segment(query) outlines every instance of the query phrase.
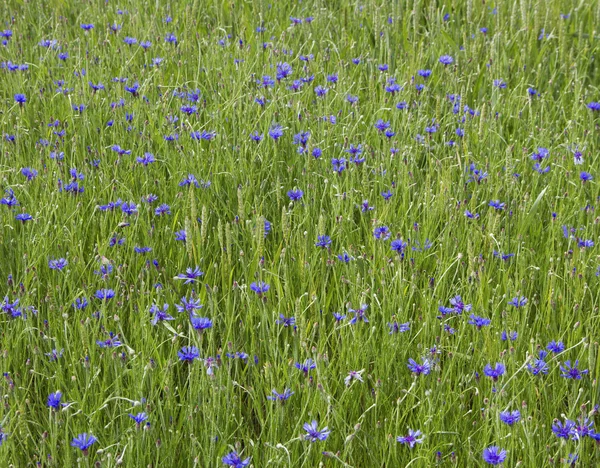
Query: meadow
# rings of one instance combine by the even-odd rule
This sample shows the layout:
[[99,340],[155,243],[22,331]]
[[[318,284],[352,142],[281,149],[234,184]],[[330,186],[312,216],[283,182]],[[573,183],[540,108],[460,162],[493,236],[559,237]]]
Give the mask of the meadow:
[[1,372],[0,466],[263,467],[599,466],[600,460],[598,361],[600,269],[599,241],[600,163],[600,3],[594,1],[328,0],[139,2],[117,1],[8,0],[2,3],[0,37],[0,368]]

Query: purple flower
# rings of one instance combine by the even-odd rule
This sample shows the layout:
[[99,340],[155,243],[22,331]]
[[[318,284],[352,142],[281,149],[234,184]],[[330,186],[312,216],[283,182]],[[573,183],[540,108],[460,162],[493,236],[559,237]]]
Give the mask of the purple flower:
[[317,237],[317,241],[315,244],[316,247],[327,248],[331,245],[331,240],[329,236],[325,235],[322,235]]
[[196,266],[193,270],[190,266],[189,268],[187,268],[185,273],[181,273],[176,276],[175,279],[181,279],[185,280],[183,284],[190,284],[196,282],[197,279],[205,274]]
[[555,435],[559,438],[569,439],[573,435],[576,424],[575,422],[567,419],[566,418],[564,424],[559,421],[560,420],[555,420],[554,424],[552,424],[552,430]]
[[497,381],[499,377],[503,375],[505,372],[505,366],[501,363],[496,363],[494,367],[493,368],[490,364],[486,364],[484,368],[484,374],[489,377],[493,379],[495,381]]
[[291,201],[297,201],[301,199],[303,195],[303,191],[301,190],[291,190],[287,192],[287,196],[289,197]]
[[366,316],[366,311],[369,305],[365,304],[361,304],[360,308],[355,310],[356,309],[349,309],[350,314],[351,312],[355,316],[351,319],[350,324],[354,324],[361,320],[365,323],[369,323],[369,322]]
[[279,401],[283,403],[284,402],[290,398],[294,393],[294,392],[289,389],[285,388],[287,389],[284,389],[283,393],[278,393],[274,388],[272,391],[273,396],[269,395],[268,394],[267,399],[273,401]]
[[314,420],[310,423],[306,423],[302,426],[306,432],[305,439],[311,441],[309,442],[325,441],[328,437],[330,433],[329,429],[326,427],[320,430],[318,428],[318,424],[316,420]]
[[178,352],[178,356],[181,361],[190,363],[194,361],[195,359],[199,358],[200,353],[198,348],[194,346],[185,346]]
[[97,442],[97,438],[90,434],[89,436],[87,433],[82,433],[75,437],[71,442],[71,446],[78,448],[82,451],[85,456],[87,456],[89,448],[96,442]]
[[62,270],[66,267],[68,263],[66,259],[62,258],[54,260],[50,260],[48,263],[49,268],[55,270]]
[[304,363],[300,363],[296,362],[295,367],[300,370],[306,375],[308,375],[309,371],[316,368],[316,364],[311,358],[307,358]]
[[451,56],[447,55],[443,55],[439,58],[439,62],[446,66],[451,64],[455,61],[454,60]]
[[519,308],[524,306],[527,304],[528,300],[526,297],[522,296],[518,297],[514,297],[508,304],[514,306],[512,307]]
[[47,399],[47,406],[50,408],[54,409],[58,409],[59,408],[61,403],[62,394],[59,390],[57,392],[49,394],[49,395]]
[[556,354],[557,354],[565,350],[565,346],[563,342],[561,341],[557,341],[559,342],[553,340],[553,341],[549,342],[546,348],[548,350]]
[[174,320],[174,317],[167,313],[169,306],[168,304],[164,304],[162,311],[159,306],[154,303],[150,308],[150,312],[153,316],[150,324],[155,325],[160,321],[169,321]]
[[135,421],[137,427],[139,427],[142,423],[148,419],[148,416],[145,412],[141,412],[134,415],[134,414],[129,413],[128,416]]
[[241,458],[235,450],[222,457],[222,462],[224,465],[231,466],[235,468],[243,468],[247,467],[250,463],[252,457],[249,457],[243,460]]
[[423,435],[419,429],[415,431],[410,429],[409,428],[408,435],[404,436],[398,436],[396,439],[400,444],[407,445],[412,449],[417,443],[422,444],[424,437],[418,438]]
[[431,362],[426,358],[422,358],[422,364],[418,364],[414,359],[410,358],[408,362],[407,366],[411,372],[418,376],[419,375],[428,375],[431,371]]
[[471,314],[469,321],[468,319],[468,324],[474,325],[476,326],[478,330],[480,330],[485,326],[489,326],[491,323],[491,319],[486,318],[477,316],[475,314]]
[[491,446],[483,450],[482,457],[485,462],[492,465],[498,465],[504,462],[507,456],[507,451],[496,446]]
[[257,281],[259,282],[252,282],[250,286],[250,289],[255,292],[258,296],[258,297],[262,297],[265,293],[269,291],[270,287],[270,285],[262,281]]
[[291,327],[295,325],[296,321],[295,317],[286,317],[282,314],[280,312],[279,317],[280,318],[275,321],[275,323],[279,325],[283,325],[285,327]]
[[564,364],[559,367],[562,373],[561,376],[565,378],[570,379],[581,380],[582,376],[588,374],[589,370],[579,370],[578,366],[580,361],[576,360],[572,365],[570,360],[566,360]]
[[208,318],[204,317],[200,317],[193,315],[190,316],[190,321],[192,325],[192,327],[198,331],[200,333],[207,329],[209,329],[213,327],[213,321]]
[[509,411],[504,411],[499,414],[499,417],[502,422],[510,426],[514,425],[516,423],[521,420],[521,415],[519,411],[515,410],[511,412]]
[[580,178],[583,183],[593,180],[593,176],[590,173],[583,171],[580,174]]

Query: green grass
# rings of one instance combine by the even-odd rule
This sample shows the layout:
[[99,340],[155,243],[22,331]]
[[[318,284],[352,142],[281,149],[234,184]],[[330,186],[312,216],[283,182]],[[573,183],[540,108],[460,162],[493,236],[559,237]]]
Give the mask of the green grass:
[[[494,444],[509,451],[505,466],[550,467],[577,453],[580,467],[600,465],[596,441],[558,439],[551,430],[554,419],[597,418],[598,392],[598,246],[583,249],[562,234],[562,224],[578,229],[576,236],[598,243],[600,115],[585,106],[599,100],[600,4],[593,2],[364,1],[176,2],[28,2],[13,0],[0,5],[6,28],[14,31],[0,59],[30,66],[27,71],[0,70],[0,177],[3,190],[13,189],[20,206],[0,206],[0,274],[3,296],[19,301],[26,319],[0,314],[0,368],[5,374],[0,425],[7,436],[0,448],[6,466],[221,466],[221,458],[234,449],[257,466],[483,466],[482,449]],[[492,324],[480,330],[468,323],[469,312],[438,319],[438,308],[458,294]],[[199,335],[174,305],[193,294],[204,304],[199,314],[213,320],[213,328]],[[535,377],[526,367],[551,340],[564,341],[567,351],[547,356],[549,374]],[[219,368],[210,377],[203,362],[181,363],[176,352],[188,345],[198,346],[201,358],[221,356]],[[363,144],[365,162],[334,174],[330,159],[345,157],[350,144]],[[314,419],[332,431],[326,442],[304,441],[302,425]],[[265,75],[275,77],[278,62],[290,63],[294,75],[265,90],[255,83]],[[98,206],[119,199],[139,205],[137,215],[99,211]],[[412,376],[406,361],[427,356],[436,361],[429,376]],[[576,360],[590,373],[579,380],[561,378],[560,364]],[[172,93],[200,89],[197,114],[185,115],[179,107],[190,103]],[[535,173],[530,155],[539,147],[549,148],[548,174]],[[176,320],[152,326],[149,308],[166,303]],[[87,457],[69,443],[82,431],[98,437]],[[71,182],[71,167],[84,174],[84,192],[76,196],[58,189]],[[409,429],[422,430],[426,439],[412,449],[395,441]],[[196,265],[205,273],[198,284],[187,285],[173,277]],[[507,373],[495,383],[482,374],[485,364],[505,363]],[[60,390],[70,406],[55,412],[46,406],[48,394]],[[511,427],[499,421],[499,411],[520,409],[523,420]],[[350,312],[366,303],[369,323],[349,324]],[[307,154],[299,154],[292,135],[310,130]],[[296,392],[284,405],[266,399],[272,389]],[[101,349],[95,341],[108,339],[107,331],[119,334],[122,347]],[[403,260],[390,249],[391,239],[411,239]],[[207,189],[179,186],[188,173],[211,184]],[[489,175],[482,183],[467,182],[471,162]],[[308,379],[293,364],[312,357],[317,366]],[[148,412],[150,427],[138,430],[128,413]],[[377,119],[388,121],[396,135],[389,140],[373,127]],[[249,288],[257,280],[271,285],[264,301]],[[410,331],[390,336],[387,322],[410,323]],[[117,296],[105,303],[92,297],[101,288],[113,288]],[[216,131],[213,141],[192,141],[190,131]],[[153,42],[148,50],[124,44],[125,36]],[[390,226],[390,241],[374,239],[374,227]],[[394,96],[384,90],[390,76],[405,88]],[[296,319],[296,330],[275,324],[279,314]],[[287,89],[293,80],[314,76],[298,93]],[[106,279],[96,273],[103,258],[115,268]],[[285,128],[277,143],[266,134],[275,122]],[[349,371],[363,370],[363,382],[343,383]],[[515,295],[529,298],[527,306],[516,309],[507,304]],[[330,250],[314,247],[318,235],[331,236]],[[158,161],[144,168],[135,159],[151,152]],[[286,192],[297,187],[305,193],[301,201],[291,203]],[[153,210],[162,202],[171,206],[171,215],[156,217]],[[67,258],[65,270],[50,270],[49,259]],[[315,16],[313,23],[292,26],[289,17]],[[570,147],[581,148],[585,164],[576,167]],[[502,330],[519,332],[517,341],[501,341]],[[137,99],[123,88],[137,81],[141,87]],[[20,171],[27,166],[39,171],[29,183]],[[79,311],[71,303],[85,296],[91,305]],[[428,238],[433,247],[422,252],[410,249]],[[248,353],[248,362],[224,356],[237,351]],[[491,199],[507,203],[503,212],[487,206]],[[13,101],[15,93],[25,93],[28,102],[21,107]],[[37,45],[44,38],[58,40],[56,49]],[[122,246],[108,246],[114,233],[126,239]],[[508,262],[494,257],[493,251],[516,254]],[[330,88],[324,98],[314,96],[317,84]],[[596,179],[582,184],[579,172],[589,171]],[[354,259],[345,265],[335,257],[345,251]],[[186,229],[187,242],[175,241],[175,231]],[[34,217],[25,224],[14,219],[23,211]],[[94,93],[87,82],[103,83],[107,89]],[[57,92],[56,80],[64,80],[70,93]],[[444,67],[437,59],[450,54],[455,63]],[[259,144],[248,138],[254,130],[265,135]],[[461,95],[457,114],[448,94]],[[152,205],[140,201],[151,192],[159,197]],[[163,41],[168,32],[177,35],[177,46]],[[427,81],[417,75],[419,68],[433,70]],[[44,354],[65,349],[55,363]],[[136,254],[134,246],[151,246],[150,253]],[[337,84],[326,84],[326,75],[338,73]],[[50,151],[64,152],[64,160],[51,159]],[[317,146],[324,152],[318,160],[309,154]],[[84,33],[79,23],[94,23],[94,29]],[[119,157],[112,144],[132,152]],[[376,209],[361,213],[363,199]],[[464,217],[465,210],[480,214],[479,220]],[[337,325],[332,312],[349,316]],[[348,93],[359,97],[356,105],[345,101]],[[387,189],[394,193],[388,202],[379,195]],[[123,26],[116,35],[108,27],[115,22]],[[505,80],[505,90],[492,85],[495,79]],[[163,57],[161,66],[151,66],[153,57]],[[263,220],[273,223],[265,238]],[[308,65],[298,57],[314,54]],[[162,138],[177,132],[178,142]],[[438,132],[425,133],[434,121]],[[123,97],[124,107],[111,108]],[[541,94],[529,97],[530,86]]]

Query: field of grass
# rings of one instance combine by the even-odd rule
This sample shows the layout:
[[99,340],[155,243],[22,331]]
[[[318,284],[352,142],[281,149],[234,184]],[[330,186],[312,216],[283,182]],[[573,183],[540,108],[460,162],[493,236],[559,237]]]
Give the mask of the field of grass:
[[600,269],[599,241],[600,165],[600,3],[594,1],[326,0],[144,2],[139,1],[3,1],[0,55],[0,224],[0,364],[3,407],[0,413],[0,466],[202,467],[213,466],[375,467],[600,465],[598,361]]

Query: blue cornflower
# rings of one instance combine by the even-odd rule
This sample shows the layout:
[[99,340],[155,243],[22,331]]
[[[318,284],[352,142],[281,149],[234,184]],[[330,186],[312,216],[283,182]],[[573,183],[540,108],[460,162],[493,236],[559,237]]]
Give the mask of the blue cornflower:
[[229,453],[222,457],[222,462],[224,465],[231,466],[235,468],[243,468],[247,467],[250,463],[252,457],[249,457],[243,460],[241,458],[236,451],[234,451]]
[[423,70],[418,70],[417,73],[420,76],[426,79],[431,75],[432,71],[429,69],[421,69]]
[[184,284],[190,284],[195,282],[199,278],[205,274],[197,267],[194,268],[188,267],[185,273],[181,273],[176,276],[175,279],[181,279],[185,280]]
[[395,239],[391,242],[390,247],[392,251],[394,251],[398,252],[403,259],[404,257],[404,252],[408,244],[404,241],[401,239]]
[[122,345],[122,343],[118,338],[118,334],[114,334],[113,332],[108,332],[109,337],[108,339],[104,341],[100,340],[96,340],[96,344],[101,348],[114,348],[118,347]]
[[283,128],[280,124],[273,124],[269,130],[268,135],[275,141],[277,141],[283,134],[284,133]]
[[407,436],[397,436],[396,439],[398,443],[409,446],[409,448],[413,448],[417,443],[421,444],[423,442],[424,436],[422,436],[422,432],[419,430],[413,430],[409,429]]
[[514,306],[512,307],[519,308],[524,306],[527,304],[528,300],[526,297],[522,296],[517,296],[512,299],[512,300],[508,302],[508,304]]
[[486,318],[477,316],[475,314],[471,314],[469,321],[468,319],[468,324],[474,325],[480,330],[485,326],[489,326],[491,323],[491,319]]
[[391,236],[391,232],[387,226],[379,226],[381,227],[376,227],[373,232],[373,236],[377,239],[382,240],[387,240]]
[[286,317],[282,314],[280,312],[279,317],[280,318],[275,321],[275,323],[279,325],[283,325],[285,327],[290,327],[295,325],[296,321],[295,317]]
[[342,254],[337,255],[338,260],[342,262],[343,263],[348,263],[353,259],[345,252]]
[[505,366],[501,363],[496,363],[494,367],[493,368],[490,364],[486,364],[484,368],[484,374],[489,377],[493,379],[495,381],[497,381],[499,377],[503,375],[505,372]]
[[147,166],[152,163],[156,162],[156,159],[152,153],[146,152],[143,156],[137,157],[136,160],[139,163],[145,165],[143,166]]
[[518,333],[515,331],[508,333],[504,330],[501,333],[501,337],[502,341],[506,341],[510,339],[510,341],[515,341],[518,337]]
[[198,348],[194,346],[185,346],[178,352],[178,356],[181,361],[190,363],[199,358],[200,354]]
[[270,287],[270,285],[262,281],[257,281],[259,282],[252,282],[250,286],[250,289],[255,292],[258,296],[260,298],[267,292],[269,291]]
[[96,443],[98,439],[92,435],[88,435],[87,433],[82,433],[75,437],[71,442],[71,446],[78,448],[82,451],[85,456],[87,456],[89,448],[95,443]]
[[170,43],[177,45],[177,37],[172,33],[167,33],[165,36],[165,42]]
[[563,342],[559,341],[558,342],[553,340],[553,341],[549,342],[546,348],[548,350],[556,354],[557,354],[565,350],[565,346]]
[[574,433],[574,430],[576,425],[575,421],[570,420],[566,418],[564,424],[557,420],[552,425],[552,430],[555,435],[559,438],[569,439]]
[[196,310],[200,310],[203,306],[198,299],[190,298],[188,301],[187,297],[181,297],[180,304],[176,304],[176,308],[179,313],[186,312],[191,314]]
[[338,323],[339,323],[346,318],[346,315],[341,314],[336,312],[333,312],[332,314],[337,324]]
[[431,371],[431,361],[427,358],[422,358],[422,364],[417,363],[413,358],[409,358],[407,366],[411,372],[418,376],[419,375],[428,375]]
[[391,191],[387,190],[388,191],[381,192],[381,195],[386,201],[390,199],[393,195],[393,193]]
[[366,311],[369,305],[365,304],[361,304],[361,306],[357,309],[349,309],[350,313],[354,314],[353,318],[350,320],[350,324],[356,324],[357,322],[362,320],[365,323],[369,323],[369,321],[366,316]]
[[141,412],[134,415],[134,414],[129,413],[129,417],[133,420],[135,421],[137,427],[139,428],[140,426],[143,422],[148,420],[148,416],[145,412]]
[[14,99],[17,104],[21,105],[21,106],[27,102],[27,98],[26,98],[25,94],[18,93],[14,95]]
[[65,258],[60,258],[58,259],[49,260],[48,265],[50,269],[57,270],[62,270],[67,266],[68,262]]
[[521,415],[519,411],[515,410],[511,412],[509,411],[504,411],[499,414],[499,417],[502,422],[510,426],[511,426],[520,421],[521,417]]
[[397,321],[395,321],[391,323],[387,323],[387,325],[390,330],[389,334],[391,335],[393,334],[406,332],[410,330],[410,322],[402,323],[399,324]]
[[190,320],[192,327],[201,333],[203,331],[207,329],[209,329],[213,327],[213,321],[206,317],[199,317],[194,315],[190,315]]
[[580,180],[584,183],[593,180],[593,176],[590,173],[583,171],[580,174]]
[[483,460],[487,463],[493,465],[498,465],[504,462],[507,456],[507,451],[496,446],[491,446],[483,450],[482,455]]
[[504,210],[505,206],[505,203],[501,202],[498,200],[493,200],[489,202],[489,206],[492,207],[497,210]]
[[317,237],[317,241],[315,244],[316,247],[326,248],[330,248],[329,247],[331,243],[332,242],[330,237],[326,235],[321,235]]
[[138,96],[139,84],[140,83],[136,82],[131,86],[126,86],[124,87],[125,91],[129,92],[130,93],[135,97],[137,97]]
[[581,380],[582,376],[588,374],[589,370],[581,370],[578,368],[579,362],[577,359],[572,365],[570,360],[564,361],[564,365],[559,366],[562,373],[561,376],[565,378],[570,379]]
[[98,299],[102,300],[106,300],[114,298],[115,294],[114,290],[110,289],[100,289],[96,291],[95,296]]
[[274,388],[271,393],[274,395],[270,396],[272,395],[267,396],[267,399],[273,401],[279,401],[283,403],[284,402],[290,398],[294,393],[294,392],[289,389],[285,388],[287,389],[284,389],[283,393],[278,393]]
[[454,60],[451,56],[447,55],[443,55],[439,58],[439,62],[446,66],[451,64],[455,61]]
[[319,97],[324,97],[327,93],[329,90],[329,89],[320,85],[319,85],[314,88],[314,90],[315,94]]
[[297,362],[294,364],[296,368],[300,370],[307,376],[310,371],[311,370],[316,368],[316,364],[311,358],[307,358],[304,363],[301,363]]
[[291,201],[297,201],[301,199],[303,195],[304,194],[302,190],[296,189],[295,190],[291,190],[287,192],[287,196],[289,197]]
[[50,408],[55,409],[59,409],[61,402],[62,397],[62,393],[60,391],[56,391],[56,392],[49,394],[48,398],[47,399],[47,406]]
[[21,174],[26,177],[27,180],[30,181],[34,179],[38,176],[38,171],[35,169],[28,167],[26,167],[21,169]]
[[382,119],[378,119],[374,125],[374,126],[379,132],[383,132],[389,128],[391,124],[390,123],[389,121],[385,121]]
[[153,317],[151,321],[151,325],[155,325],[160,321],[169,321],[174,320],[174,317],[167,313],[168,307],[169,309],[169,304],[164,304],[162,310],[161,310],[159,306],[153,303],[149,310]]
[[305,439],[311,442],[324,441],[329,437],[330,431],[327,426],[320,430],[318,428],[318,424],[316,420],[314,420],[310,423],[304,423],[303,428],[306,432]]
[[193,174],[188,174],[179,184],[179,186],[194,186],[197,188],[201,187],[200,186],[199,182]]

